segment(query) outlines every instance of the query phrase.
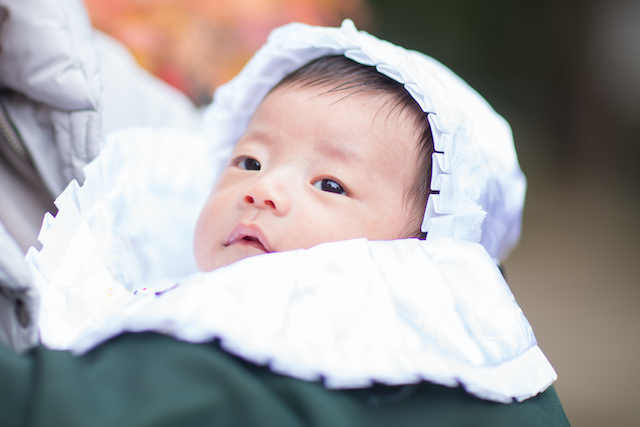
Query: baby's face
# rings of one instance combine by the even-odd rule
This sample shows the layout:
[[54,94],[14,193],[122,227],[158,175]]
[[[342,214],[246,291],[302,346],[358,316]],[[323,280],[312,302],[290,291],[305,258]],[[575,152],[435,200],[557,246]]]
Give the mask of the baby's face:
[[263,100],[251,120],[246,131],[235,147],[232,158],[206,203],[197,222],[194,240],[196,262],[201,270],[209,271],[253,255],[311,247],[319,243],[365,237],[370,240],[388,240],[406,237],[412,216],[406,194],[417,174],[416,143],[417,139],[414,127],[395,112],[388,115],[388,107],[382,105],[388,98],[364,94],[324,93],[323,89],[286,86],[274,91]]

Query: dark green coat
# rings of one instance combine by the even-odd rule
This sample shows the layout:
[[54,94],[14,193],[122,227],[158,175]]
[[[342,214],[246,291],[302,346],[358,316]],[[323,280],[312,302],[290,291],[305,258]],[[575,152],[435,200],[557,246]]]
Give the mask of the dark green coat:
[[361,426],[365,427],[386,426],[565,426],[569,425],[554,388],[524,402],[505,405],[475,398],[459,388],[452,389],[425,382],[415,385],[392,387],[379,385],[360,390],[327,390],[319,383],[311,383],[272,373],[268,368],[252,364],[221,350],[217,344],[191,344],[153,333],[121,335],[81,357],[40,347],[20,356],[5,348],[0,348],[0,424],[4,426],[195,426]]

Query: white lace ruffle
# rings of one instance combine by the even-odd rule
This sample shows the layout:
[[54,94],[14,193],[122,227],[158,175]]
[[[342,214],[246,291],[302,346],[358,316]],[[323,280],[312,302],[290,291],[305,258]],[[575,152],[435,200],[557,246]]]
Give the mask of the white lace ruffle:
[[432,188],[435,192],[430,196],[426,207],[422,230],[429,233],[427,239],[452,238],[457,240],[481,243],[494,259],[504,259],[519,239],[526,181],[519,167],[509,126],[477,93],[451,71],[435,60],[417,52],[407,50],[358,31],[350,20],[346,20],[340,28],[313,27],[302,24],[290,24],[272,32],[266,45],[261,48],[237,77],[217,90],[213,102],[206,111],[205,125],[210,131],[212,140],[220,149],[230,150],[244,130],[257,106],[272,87],[286,75],[311,60],[329,54],[341,54],[360,63],[375,66],[382,73],[405,85],[407,90],[426,113],[431,126],[436,152],[433,157]]
[[40,252],[32,248],[26,256],[42,299],[39,321],[42,343],[52,348],[85,352],[107,339],[124,331],[159,331],[189,342],[205,342],[219,337],[227,350],[254,362],[269,365],[272,370],[303,379],[323,379],[328,387],[364,387],[375,381],[387,384],[404,384],[425,380],[449,386],[461,385],[478,397],[503,402],[526,399],[547,388],[557,376],[537,345],[530,326],[489,255],[480,244],[443,239],[370,242],[363,239],[322,244],[311,249],[269,254],[249,258],[209,273],[196,273],[191,238],[197,215],[215,179],[220,158],[201,135],[180,131],[138,130],[118,134],[89,168],[84,186],[70,185],[56,202],[59,212],[55,219],[47,217],[39,237],[44,246]]

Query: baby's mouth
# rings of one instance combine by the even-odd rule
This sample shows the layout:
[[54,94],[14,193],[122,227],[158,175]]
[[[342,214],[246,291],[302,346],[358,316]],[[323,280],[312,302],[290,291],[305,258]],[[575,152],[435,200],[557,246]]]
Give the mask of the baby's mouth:
[[253,236],[246,236],[241,239],[242,240],[249,243],[246,244],[248,244],[262,250],[266,252],[268,252],[264,246],[260,241],[259,239]]
[[236,244],[240,244],[252,246],[259,250],[267,253],[271,252],[267,240],[259,227],[252,225],[239,224],[239,225],[235,227],[227,241],[223,246],[226,247]]

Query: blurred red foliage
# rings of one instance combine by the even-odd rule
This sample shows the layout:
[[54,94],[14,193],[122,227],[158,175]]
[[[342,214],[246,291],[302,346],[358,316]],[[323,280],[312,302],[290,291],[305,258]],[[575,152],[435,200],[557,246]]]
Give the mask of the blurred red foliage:
[[365,0],[109,0],[84,0],[94,26],[119,40],[129,48],[141,66],[185,93],[198,105],[208,103],[215,88],[235,76],[245,63],[264,42],[272,28],[291,22],[303,22],[316,25],[336,26],[345,18],[352,18],[359,27],[367,29],[371,22],[371,12]]

